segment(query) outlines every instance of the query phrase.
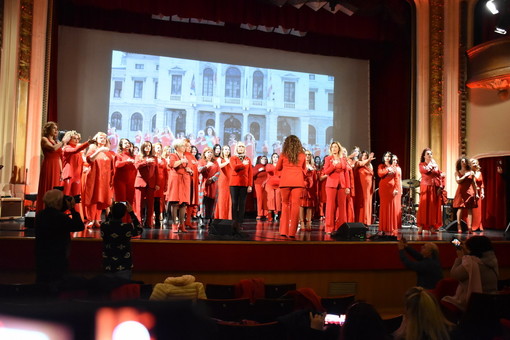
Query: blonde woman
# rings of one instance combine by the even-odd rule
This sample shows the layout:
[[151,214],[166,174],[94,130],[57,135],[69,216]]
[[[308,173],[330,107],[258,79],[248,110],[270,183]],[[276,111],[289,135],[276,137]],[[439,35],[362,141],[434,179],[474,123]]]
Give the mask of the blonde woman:
[[346,158],[342,157],[342,147],[340,143],[334,140],[329,147],[329,155],[325,158],[323,174],[327,176],[326,183],[326,195],[327,197],[325,223],[325,232],[330,234],[338,227],[347,221],[347,197],[350,193],[350,189],[346,180],[347,174],[346,175],[347,167]]

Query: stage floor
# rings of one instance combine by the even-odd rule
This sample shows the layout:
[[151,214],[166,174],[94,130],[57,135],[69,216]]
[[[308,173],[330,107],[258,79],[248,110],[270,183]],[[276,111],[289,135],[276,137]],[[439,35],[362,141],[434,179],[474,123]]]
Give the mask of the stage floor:
[[[257,221],[254,219],[247,219],[243,225],[242,230],[242,237],[237,237],[239,241],[278,242],[316,242],[320,241],[329,242],[339,241],[324,232],[324,222],[317,220],[312,223],[312,231],[299,230],[295,239],[280,236],[278,232],[279,222]],[[459,238],[464,239],[472,235],[483,235],[488,237],[494,241],[499,241],[508,240],[508,232],[506,238],[503,230],[486,229],[482,232],[475,232],[471,234],[465,233],[460,234],[444,231],[433,233],[425,231],[418,233],[417,228],[409,226],[397,230],[393,235],[400,239],[402,236],[411,241],[450,241],[454,236]],[[170,226],[164,226],[160,229],[144,229],[143,234],[135,239],[148,240],[173,240],[196,241],[219,240],[223,239],[209,234],[208,230],[199,229],[197,222],[193,222],[193,226],[197,229],[190,229],[185,233],[173,233]],[[34,238],[34,229],[25,227],[24,219],[17,219],[15,220],[6,220],[0,221],[0,237],[19,238]],[[75,232],[72,236],[77,239],[101,239],[99,228],[90,228],[80,232]],[[373,237],[381,234],[378,230],[378,225],[370,225],[366,237],[366,242],[382,241]]]

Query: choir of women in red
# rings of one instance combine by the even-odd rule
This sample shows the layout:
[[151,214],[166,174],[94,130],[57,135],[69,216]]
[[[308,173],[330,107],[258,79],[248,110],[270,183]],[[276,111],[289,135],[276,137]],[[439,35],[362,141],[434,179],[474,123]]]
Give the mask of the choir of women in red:
[[281,236],[286,237],[295,238],[298,226],[301,201],[302,194],[305,183],[304,177],[306,170],[306,159],[301,142],[298,137],[294,135],[290,135],[285,139],[280,157],[276,166],[276,170],[281,171],[280,186],[282,201],[282,214],[279,226],[279,231]]
[[421,176],[419,202],[419,208],[417,214],[418,233],[424,230],[437,231],[443,224],[441,209],[442,201],[442,193],[444,185],[444,174],[439,170],[439,166],[433,158],[433,154],[431,148],[425,148],[422,152],[420,160],[419,169]]

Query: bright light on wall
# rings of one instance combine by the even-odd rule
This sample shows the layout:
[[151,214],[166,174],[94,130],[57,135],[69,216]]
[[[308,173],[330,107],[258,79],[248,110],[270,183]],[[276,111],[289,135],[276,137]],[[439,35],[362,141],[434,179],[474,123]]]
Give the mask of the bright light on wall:
[[496,27],[494,31],[494,32],[502,35],[506,35],[507,33],[508,32],[504,29],[499,27]]
[[494,15],[499,13],[499,12],[497,8],[495,2],[494,4],[494,0],[488,0],[486,4],[487,9]]

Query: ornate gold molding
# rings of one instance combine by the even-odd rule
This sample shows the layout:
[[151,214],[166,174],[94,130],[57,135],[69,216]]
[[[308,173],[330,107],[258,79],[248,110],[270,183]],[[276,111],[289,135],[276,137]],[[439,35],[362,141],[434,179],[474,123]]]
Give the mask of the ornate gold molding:
[[468,102],[466,85],[467,73],[467,59],[466,52],[468,44],[468,1],[461,1],[459,9],[459,75],[458,79],[459,97],[459,137],[460,141],[459,146],[459,152],[462,156],[467,154],[467,102]]
[[31,51],[32,39],[33,5],[33,0],[22,0],[20,10],[20,17],[19,48],[19,79],[21,80],[30,81],[30,69]]
[[[4,16],[4,0],[0,0],[0,51],[2,51],[3,47],[3,34]],[[1,52],[0,54],[0,63],[1,61]]]

